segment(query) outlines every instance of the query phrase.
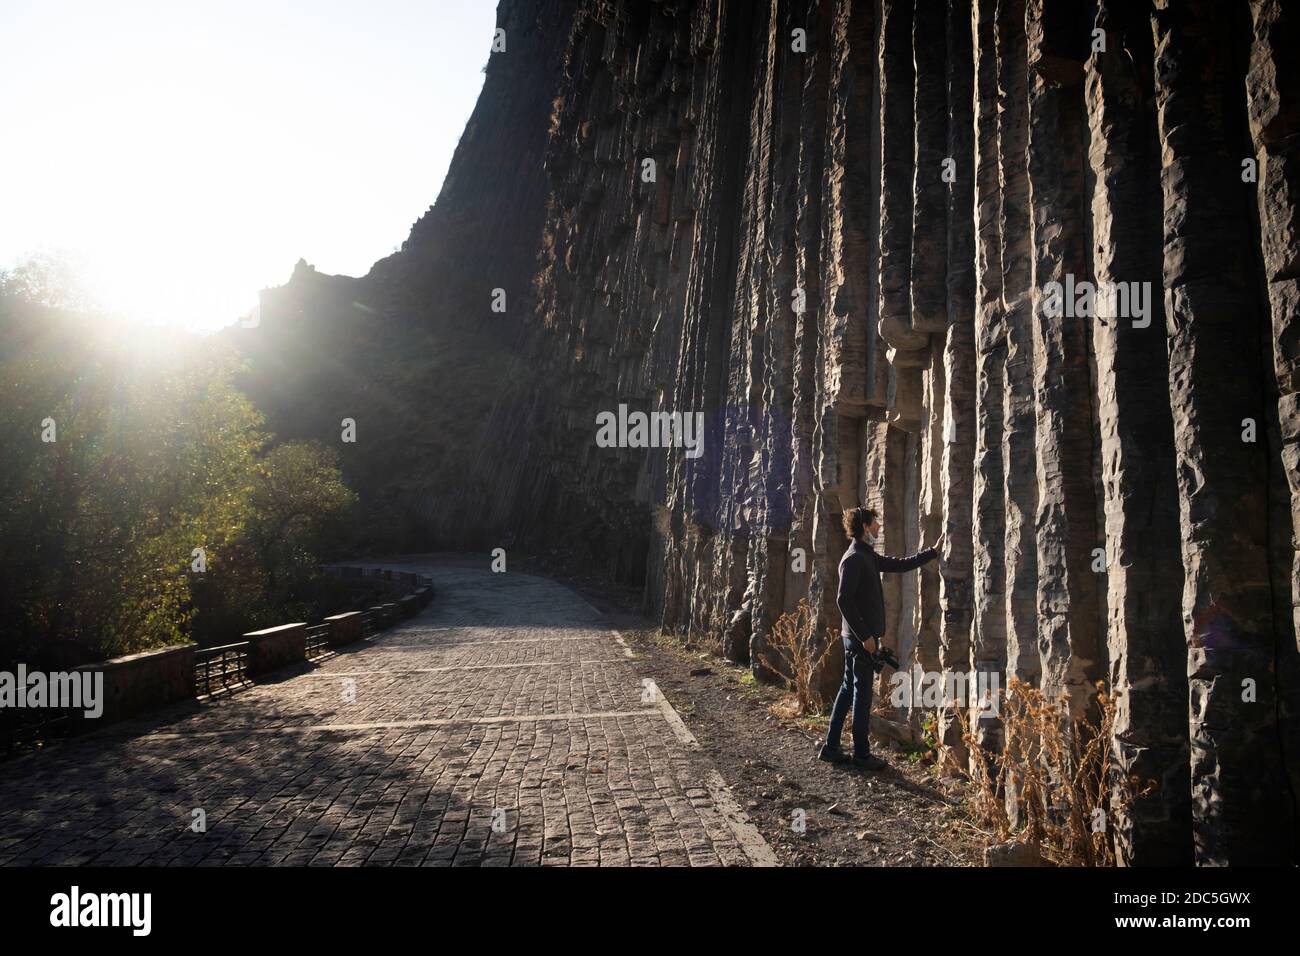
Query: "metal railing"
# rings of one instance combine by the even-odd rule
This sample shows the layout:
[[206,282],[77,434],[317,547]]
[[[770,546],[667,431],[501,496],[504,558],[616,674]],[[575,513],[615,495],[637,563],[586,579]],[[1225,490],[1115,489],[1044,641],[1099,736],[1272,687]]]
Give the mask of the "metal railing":
[[381,627],[379,612],[370,610],[362,612],[362,634],[363,638],[368,638],[374,635]]
[[228,645],[198,649],[195,653],[195,682],[196,696],[204,696],[229,689],[235,686],[241,686],[248,682],[247,670],[250,645],[247,641]]
[[332,649],[329,643],[330,626],[327,622],[309,627],[306,630],[306,659],[311,660],[329,653]]
[[7,708],[0,712],[0,754],[7,755],[33,749],[50,741],[67,737],[72,731],[72,714],[66,710],[13,708]]

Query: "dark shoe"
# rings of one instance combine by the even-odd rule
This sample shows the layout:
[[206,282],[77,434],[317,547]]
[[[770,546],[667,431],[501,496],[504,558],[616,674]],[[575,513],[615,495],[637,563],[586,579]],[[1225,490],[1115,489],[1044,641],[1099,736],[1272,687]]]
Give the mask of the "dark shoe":
[[868,755],[864,757],[853,757],[851,761],[852,765],[870,771],[878,771],[886,769],[889,765],[884,760],[873,755]]
[[835,764],[842,764],[849,762],[849,757],[837,748],[832,748],[827,745],[823,745],[818,754],[818,759],[824,761]]

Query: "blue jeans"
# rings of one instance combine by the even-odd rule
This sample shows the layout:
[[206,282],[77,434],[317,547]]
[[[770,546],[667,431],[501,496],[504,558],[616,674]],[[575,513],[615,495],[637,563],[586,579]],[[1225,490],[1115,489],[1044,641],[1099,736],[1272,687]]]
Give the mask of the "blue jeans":
[[864,758],[870,755],[868,737],[874,670],[869,659],[848,639],[842,639],[845,651],[844,656],[845,662],[843,680],[833,705],[826,743],[828,747],[838,750],[843,726],[851,704],[853,712],[852,724],[854,756]]

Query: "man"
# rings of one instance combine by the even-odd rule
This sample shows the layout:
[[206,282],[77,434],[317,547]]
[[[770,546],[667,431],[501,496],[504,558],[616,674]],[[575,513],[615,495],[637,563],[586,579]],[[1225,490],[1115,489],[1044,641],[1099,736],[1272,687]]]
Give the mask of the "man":
[[[826,743],[819,752],[819,759],[834,763],[849,763],[870,770],[880,770],[887,766],[883,760],[870,754],[868,738],[873,676],[872,656],[880,651],[880,638],[885,630],[885,615],[880,573],[910,571],[938,557],[944,540],[942,534],[932,547],[906,558],[877,554],[873,548],[882,527],[874,510],[858,507],[843,512],[843,528],[852,542],[840,561],[837,603],[843,619],[841,632],[845,659],[843,682],[833,705]],[[853,712],[852,725],[854,752],[851,759],[840,750],[841,731],[851,702]]]

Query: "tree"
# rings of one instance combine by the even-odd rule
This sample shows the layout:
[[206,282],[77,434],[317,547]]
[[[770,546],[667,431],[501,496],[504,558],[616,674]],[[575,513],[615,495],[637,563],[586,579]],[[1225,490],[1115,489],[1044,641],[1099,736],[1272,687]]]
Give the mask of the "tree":
[[6,287],[0,299],[0,550],[0,663],[26,661],[61,667],[189,639],[231,640],[250,625],[302,611],[311,594],[320,550],[334,541],[355,498],[343,483],[331,453],[314,444],[273,445],[261,415],[233,383],[238,364],[232,352],[213,341],[184,336],[165,361],[142,360],[137,348],[90,335],[98,315],[50,307]]

